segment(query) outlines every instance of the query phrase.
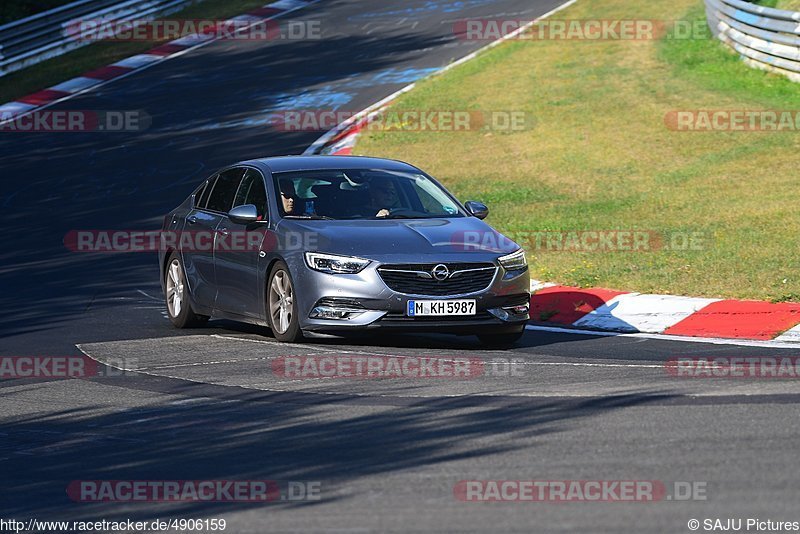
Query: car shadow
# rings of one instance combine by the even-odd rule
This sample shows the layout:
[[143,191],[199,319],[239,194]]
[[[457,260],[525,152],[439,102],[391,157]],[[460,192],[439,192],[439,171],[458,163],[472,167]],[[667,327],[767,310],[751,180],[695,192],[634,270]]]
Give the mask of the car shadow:
[[[531,330],[527,330],[521,339],[511,347],[501,349],[484,345],[473,335],[463,335],[407,332],[401,333],[374,330],[337,335],[319,334],[315,333],[307,334],[304,343],[337,346],[431,349],[464,350],[480,352],[512,351],[563,343],[587,341],[605,338],[611,336],[587,333],[583,334],[542,332]],[[267,327],[226,320],[211,320],[205,328],[193,330],[193,334],[206,333],[224,335],[244,334],[274,340],[271,330]]]

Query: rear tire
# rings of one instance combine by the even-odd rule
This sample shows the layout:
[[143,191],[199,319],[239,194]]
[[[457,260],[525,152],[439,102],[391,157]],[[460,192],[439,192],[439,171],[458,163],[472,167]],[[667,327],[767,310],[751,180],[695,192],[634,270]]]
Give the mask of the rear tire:
[[168,316],[175,327],[181,329],[201,326],[209,320],[209,316],[195,314],[191,307],[185,273],[181,259],[177,253],[173,251],[168,260],[165,275],[165,298]]
[[482,344],[492,348],[508,348],[512,347],[521,339],[524,334],[525,330],[524,326],[517,331],[497,334],[479,334],[478,338]]
[[266,307],[268,323],[276,340],[281,342],[294,343],[302,341],[303,333],[299,325],[299,315],[296,294],[288,267],[283,261],[277,261],[271,270],[266,291],[267,295]]

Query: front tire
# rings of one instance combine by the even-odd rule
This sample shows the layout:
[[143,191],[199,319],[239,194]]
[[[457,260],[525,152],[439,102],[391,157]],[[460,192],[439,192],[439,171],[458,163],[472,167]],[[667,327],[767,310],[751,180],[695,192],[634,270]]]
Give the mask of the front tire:
[[300,342],[304,337],[299,325],[299,317],[297,300],[295,291],[288,267],[283,261],[278,261],[273,267],[270,274],[267,289],[267,316],[269,325],[275,338],[279,341],[291,343]]
[[209,320],[209,316],[195,314],[191,307],[183,264],[178,254],[174,251],[169,258],[165,275],[165,297],[168,315],[174,326],[180,329],[201,326]]
[[479,341],[486,346],[493,348],[511,348],[524,336],[525,329],[523,325],[518,331],[496,334],[482,334],[478,335]]

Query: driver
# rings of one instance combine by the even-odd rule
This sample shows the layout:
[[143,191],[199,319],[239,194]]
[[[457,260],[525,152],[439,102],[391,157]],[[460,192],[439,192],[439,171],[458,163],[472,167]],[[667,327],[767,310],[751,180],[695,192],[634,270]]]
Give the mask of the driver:
[[295,215],[294,210],[297,196],[293,181],[286,179],[284,179],[279,181],[281,199],[282,205],[285,215]]
[[369,189],[370,195],[370,208],[379,210],[374,217],[383,218],[388,217],[391,210],[399,207],[399,196],[393,181],[389,180],[385,180],[371,185]]

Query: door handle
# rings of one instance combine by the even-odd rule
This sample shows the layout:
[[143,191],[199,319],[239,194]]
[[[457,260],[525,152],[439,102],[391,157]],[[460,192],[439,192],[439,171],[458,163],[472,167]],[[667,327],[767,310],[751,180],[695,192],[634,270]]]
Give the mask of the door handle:
[[197,221],[198,220],[196,216],[191,216],[187,218],[187,222],[190,224],[195,224]]
[[227,228],[221,228],[217,230],[218,233],[224,236],[226,236],[230,233],[229,232]]

